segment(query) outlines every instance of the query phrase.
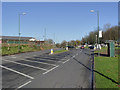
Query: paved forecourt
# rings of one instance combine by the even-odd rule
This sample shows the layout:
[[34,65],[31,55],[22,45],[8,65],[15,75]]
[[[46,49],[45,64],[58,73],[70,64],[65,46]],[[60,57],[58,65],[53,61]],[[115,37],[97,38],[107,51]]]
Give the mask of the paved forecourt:
[[77,50],[72,50],[70,51],[58,54],[53,55],[49,55],[49,51],[37,52],[32,52],[19,54],[7,56],[3,56],[2,59],[2,65],[0,65],[0,68],[2,68],[2,84],[3,88],[21,88],[26,85],[32,82],[32,80],[36,78],[37,77],[38,77],[43,74],[43,75],[48,73],[61,65],[68,61],[71,56],[74,55],[74,51],[75,51]]

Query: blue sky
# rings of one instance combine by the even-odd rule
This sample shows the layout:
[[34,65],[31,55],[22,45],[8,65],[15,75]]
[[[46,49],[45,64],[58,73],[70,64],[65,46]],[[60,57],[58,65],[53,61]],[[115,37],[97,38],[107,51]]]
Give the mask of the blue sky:
[[18,36],[18,15],[19,13],[26,12],[27,14],[23,16],[21,16],[21,36],[30,36],[35,37],[38,39],[43,40],[44,30],[46,27],[46,32],[47,38],[49,38],[53,39],[54,37],[54,32],[55,34],[55,40],[56,42],[60,42],[64,40],[71,41],[69,40],[74,40],[78,39],[79,40],[87,34],[92,31],[96,29],[97,25],[97,17],[96,13],[91,13],[90,11],[91,9],[98,10],[99,10],[100,14],[100,26],[102,29],[104,25],[108,23],[112,25],[113,26],[118,24],[118,3],[116,2],[95,2],[55,2],[57,3],[53,2],[25,2],[18,3],[12,2],[3,2],[2,7],[2,35],[17,36]]

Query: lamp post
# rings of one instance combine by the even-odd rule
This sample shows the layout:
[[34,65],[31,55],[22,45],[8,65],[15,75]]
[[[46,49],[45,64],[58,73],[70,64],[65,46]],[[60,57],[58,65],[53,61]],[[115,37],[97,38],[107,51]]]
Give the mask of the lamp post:
[[[99,11],[90,10],[92,11],[90,12],[96,12],[97,14],[97,18],[98,30],[98,36],[96,34],[96,37],[98,37],[98,42],[97,41],[98,45],[98,49],[99,47]],[[91,85],[92,89],[93,90],[94,81],[93,83],[94,79],[94,70],[93,72],[94,68],[94,58],[93,56],[92,67],[92,85],[91,83],[92,87]],[[98,52],[98,57],[99,55],[99,50]]]
[[96,12],[97,14],[97,22],[98,26],[97,24],[98,32],[98,36],[97,34],[98,40],[98,50],[99,48],[99,11],[97,10],[98,11],[90,10],[92,12]]
[[20,53],[20,34],[21,36],[20,29],[20,16],[22,15],[26,15],[26,13],[21,13],[23,14],[18,14],[19,18],[19,34],[18,32],[19,36],[19,45],[18,50]]
[[97,44],[97,34],[96,36],[96,46]]

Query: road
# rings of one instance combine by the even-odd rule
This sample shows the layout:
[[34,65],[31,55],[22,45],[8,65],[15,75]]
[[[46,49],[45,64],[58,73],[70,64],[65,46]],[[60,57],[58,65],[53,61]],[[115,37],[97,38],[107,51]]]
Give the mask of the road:
[[90,88],[91,86],[91,80],[92,74],[90,69],[91,69],[92,56],[90,55],[92,54],[91,50],[87,49],[74,49],[67,52],[61,53],[60,54],[48,55],[49,51],[32,52],[19,54],[8,56],[3,56],[2,59],[2,65],[0,65],[0,68],[2,68],[2,84],[3,88]]

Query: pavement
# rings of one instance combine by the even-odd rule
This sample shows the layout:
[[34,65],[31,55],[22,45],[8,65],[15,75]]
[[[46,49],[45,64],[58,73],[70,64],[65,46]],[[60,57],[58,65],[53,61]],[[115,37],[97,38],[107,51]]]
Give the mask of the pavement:
[[[92,74],[90,68],[91,70],[92,57],[91,55],[92,53],[90,49],[73,49],[67,52],[51,55],[49,55],[50,50],[36,52],[32,52],[19,54],[7,56],[3,56],[2,59],[2,65],[0,65],[0,67],[2,70],[2,87],[5,88],[12,88],[16,89],[23,88],[90,88],[91,86],[91,80]],[[61,49],[57,49],[55,50],[59,50]]]

